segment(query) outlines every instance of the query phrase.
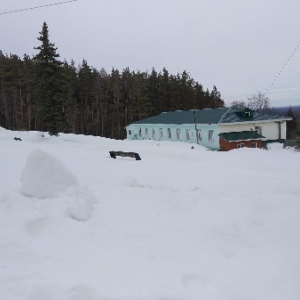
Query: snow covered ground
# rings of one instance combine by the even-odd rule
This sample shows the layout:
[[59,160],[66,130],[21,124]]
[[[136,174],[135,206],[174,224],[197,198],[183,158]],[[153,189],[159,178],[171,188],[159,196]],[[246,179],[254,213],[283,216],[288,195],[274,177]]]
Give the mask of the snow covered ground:
[[[59,137],[43,137],[36,132],[11,132],[0,128],[0,299],[7,300],[246,300],[300,300],[300,153],[275,147],[269,150],[243,149],[223,153],[208,151],[201,147],[191,148],[191,144],[145,141],[118,141],[102,138],[63,134]],[[109,158],[109,150],[137,151],[143,160],[138,161],[128,158]],[[15,141],[13,137],[20,137],[23,141]]]

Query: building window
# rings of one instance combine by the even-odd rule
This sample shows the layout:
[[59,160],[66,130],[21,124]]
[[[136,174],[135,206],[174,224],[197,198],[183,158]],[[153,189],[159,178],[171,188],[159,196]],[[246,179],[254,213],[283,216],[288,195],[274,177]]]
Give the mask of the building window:
[[196,132],[198,141],[202,141],[202,138],[201,129],[196,129]]
[[176,135],[178,140],[180,140],[181,130],[180,129],[176,129]]
[[186,139],[189,140],[191,139],[190,134],[190,129],[186,129]]
[[244,143],[239,143],[241,144],[237,144],[237,148],[239,149],[240,148],[244,148]]
[[155,139],[155,129],[153,127],[152,132],[152,139]]
[[169,127],[167,130],[169,140],[170,139],[172,138],[171,132],[171,130]]
[[131,135],[132,131],[131,133],[131,130],[128,130],[128,134]]
[[208,133],[208,140],[209,142],[213,142],[213,130],[209,130]]
[[260,126],[255,126],[255,130],[258,134],[262,135],[262,127]]
[[159,130],[160,134],[160,138],[163,138],[163,129],[161,127]]
[[253,148],[257,148],[257,142],[252,142],[251,147]]

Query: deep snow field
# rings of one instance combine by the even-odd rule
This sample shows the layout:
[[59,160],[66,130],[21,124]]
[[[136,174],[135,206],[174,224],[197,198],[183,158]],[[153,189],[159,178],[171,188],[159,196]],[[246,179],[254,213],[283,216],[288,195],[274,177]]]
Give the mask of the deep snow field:
[[[243,149],[226,152],[214,152],[195,145],[191,150],[191,144],[147,141],[118,141],[102,138],[68,134],[62,134],[58,137],[41,136],[38,132],[12,132],[0,128],[0,300],[7,300],[300,300],[300,153],[275,147],[270,150]],[[134,151],[140,154],[142,161],[127,158],[112,159],[109,155],[110,150]],[[13,137],[20,137],[23,141],[15,141]]]

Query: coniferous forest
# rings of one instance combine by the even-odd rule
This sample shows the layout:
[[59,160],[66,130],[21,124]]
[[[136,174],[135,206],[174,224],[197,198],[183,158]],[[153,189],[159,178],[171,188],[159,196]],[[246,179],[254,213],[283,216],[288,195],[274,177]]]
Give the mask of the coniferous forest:
[[93,135],[119,139],[126,137],[124,127],[133,122],[147,117],[156,115],[164,111],[223,107],[224,103],[215,85],[212,90],[204,89],[202,85],[194,80],[186,71],[175,75],[170,74],[166,68],[158,72],[154,68],[150,71],[133,71],[128,68],[120,70],[113,68],[109,73],[103,69],[98,70],[91,66],[84,59],[78,67],[74,61],[68,62],[59,60],[59,55],[53,43],[49,41],[47,24],[44,23],[35,49],[37,53],[33,58],[26,54],[21,58],[13,54],[7,55],[0,52],[0,126],[12,130],[23,130],[46,131],[53,135],[58,135],[59,132]]

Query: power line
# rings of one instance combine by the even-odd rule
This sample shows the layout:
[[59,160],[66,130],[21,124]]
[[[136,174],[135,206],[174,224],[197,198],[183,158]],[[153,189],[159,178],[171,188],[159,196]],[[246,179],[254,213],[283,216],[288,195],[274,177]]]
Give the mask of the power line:
[[283,66],[277,74],[269,86],[267,87],[266,91],[267,93],[274,84],[277,80],[286,67],[287,65],[290,61],[296,52],[299,47],[300,47],[300,43],[298,43],[298,44],[293,51]]
[[41,8],[47,7],[60,5],[65,4],[72,2],[78,1],[76,0],[67,0],[69,1],[64,1],[55,3],[47,4],[39,6],[27,8],[14,10],[10,11],[2,12],[0,12],[0,15],[10,14],[20,12],[36,9]]

